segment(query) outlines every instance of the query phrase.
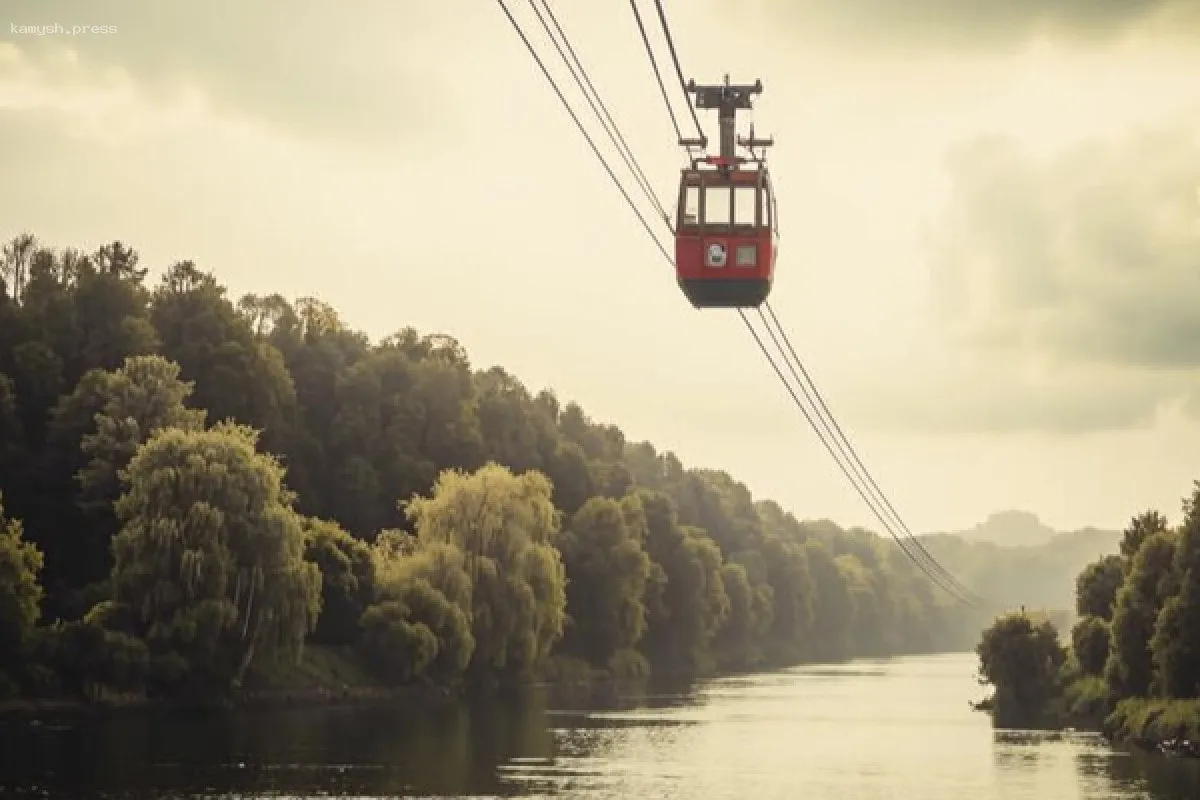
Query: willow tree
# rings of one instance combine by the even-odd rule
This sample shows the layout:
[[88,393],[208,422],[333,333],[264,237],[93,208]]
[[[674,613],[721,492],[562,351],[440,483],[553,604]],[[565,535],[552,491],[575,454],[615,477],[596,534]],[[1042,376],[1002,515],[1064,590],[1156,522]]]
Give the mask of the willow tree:
[[536,669],[562,635],[565,620],[566,578],[560,555],[552,544],[560,529],[560,514],[551,502],[552,486],[544,474],[532,470],[519,475],[491,462],[472,474],[450,469],[441,473],[429,498],[415,497],[406,504],[406,512],[413,524],[421,548],[439,543],[453,544],[466,555],[466,570],[471,580],[471,620],[475,646],[471,668],[500,677],[518,677]]
[[368,662],[383,679],[396,683],[425,677],[441,685],[452,686],[459,682],[470,663],[475,646],[471,623],[472,587],[464,553],[456,544],[445,541],[415,541],[400,531],[385,531],[380,533],[372,547],[378,602],[365,610],[360,619],[361,636],[359,644]]
[[116,600],[131,610],[136,632],[146,640],[159,665],[173,670],[171,677],[197,683],[238,686],[254,658],[275,653],[298,654],[306,635],[314,628],[320,608],[321,575],[315,565],[304,560],[305,522],[293,509],[291,493],[283,486],[284,470],[273,457],[256,451],[257,432],[238,424],[222,423],[205,432],[167,428],[153,435],[139,450],[122,474],[127,490],[115,506],[123,527],[114,541],[114,588]]

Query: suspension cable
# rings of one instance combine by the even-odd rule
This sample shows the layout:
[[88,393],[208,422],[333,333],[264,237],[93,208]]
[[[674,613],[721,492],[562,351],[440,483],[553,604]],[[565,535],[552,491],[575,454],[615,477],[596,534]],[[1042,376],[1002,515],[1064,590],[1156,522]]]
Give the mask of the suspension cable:
[[694,124],[699,134],[700,138],[704,138],[703,130],[689,96],[687,86],[666,17],[665,11],[661,0],[655,0],[655,4],[671,58],[674,64],[680,87],[688,101],[687,105]]
[[[908,550],[872,500],[838,457],[829,443],[819,430],[812,416],[795,392],[790,383],[775,362],[768,349],[742,308],[738,308],[737,312],[776,374],[784,385],[796,405],[842,473],[848,480],[879,522],[892,537],[905,555],[923,572],[930,581],[964,604],[970,606],[973,602],[957,590],[948,586],[937,576],[929,571],[927,567]],[[780,348],[780,352],[786,357],[786,353]]]
[[[632,10],[648,57],[656,80],[678,141],[682,142],[684,138],[679,123],[672,105],[655,56],[648,37],[636,0],[630,0],[630,6]],[[690,162],[690,148],[688,148],[689,160]]]
[[[973,593],[937,562],[913,533],[869,472],[828,406],[816,383],[804,365],[768,300],[764,307],[783,341],[780,351],[790,354],[789,368],[811,404],[818,409],[818,414],[829,421],[823,422],[826,432],[839,443],[839,448],[856,469],[864,481],[869,485],[892,518],[924,556],[929,564],[964,593]],[[759,313],[770,331],[770,325],[760,308]],[[812,390],[812,395],[805,387],[806,383]]]
[[[841,467],[842,458],[857,475],[853,479],[843,467],[843,474],[858,487],[860,481],[873,491],[874,504],[860,491],[860,495],[906,554],[916,563],[922,560],[909,551],[892,526],[895,522],[925,557],[925,562],[953,586],[957,593],[972,598],[973,593],[940,565],[924,548],[899,517],[891,503],[868,472],[823,399],[816,385],[800,360],[768,302],[767,309],[779,332],[779,338],[761,308],[756,309],[766,329],[794,379],[816,414],[826,434],[834,442],[841,454],[841,460],[829,450]],[[881,516],[881,512],[890,512],[890,519],[886,520]]]
[[625,200],[661,253],[668,261],[674,263],[670,255],[657,236],[605,159],[575,112],[572,108],[523,30],[512,14],[504,0],[497,0],[500,7],[548,82],[588,143],[593,153],[602,164],[610,178],[618,188]]
[[530,5],[558,51],[605,131],[642,190],[670,229],[674,232],[669,215],[653,188],[612,116],[600,96],[570,41],[549,4],[548,0],[541,0],[542,6],[570,55],[570,62],[533,0],[529,0]]

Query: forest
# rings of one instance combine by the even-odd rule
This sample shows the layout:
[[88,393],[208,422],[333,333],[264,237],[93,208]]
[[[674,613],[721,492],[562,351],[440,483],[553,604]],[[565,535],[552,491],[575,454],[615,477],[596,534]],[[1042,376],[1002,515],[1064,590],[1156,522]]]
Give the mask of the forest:
[[455,338],[403,328],[377,342],[345,325],[335,310],[317,299],[248,295],[234,301],[213,274],[186,260],[167,266],[153,283],[135,250],[117,240],[92,252],[44,246],[29,233],[4,245],[0,279],[0,696],[75,699],[225,697],[251,686],[267,686],[305,665],[338,665],[337,681],[452,691],[591,676],[703,675],[775,665],[969,648],[984,621],[934,588],[893,543],[863,529],[844,530],[829,521],[803,521],[720,470],[685,467],[674,454],[626,437],[545,388],[535,393],[501,367],[475,368]]
[[995,689],[983,706],[991,711],[996,724],[1006,727],[1074,727],[1100,729],[1110,738],[1200,757],[1200,484],[1197,480],[1190,496],[1184,498],[1182,521],[1173,527],[1162,513],[1151,509],[1134,517],[1124,531],[1117,551],[1086,565],[1075,581],[1077,621],[1065,646],[1051,622],[1029,613],[1011,613],[1001,616],[985,632],[978,646],[981,677]]

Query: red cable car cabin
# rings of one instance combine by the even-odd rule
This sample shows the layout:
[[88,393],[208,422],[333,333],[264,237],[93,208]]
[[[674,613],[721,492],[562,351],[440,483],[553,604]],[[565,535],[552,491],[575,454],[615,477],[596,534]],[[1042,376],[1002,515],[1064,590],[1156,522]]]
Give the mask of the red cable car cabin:
[[733,308],[758,307],[768,298],[772,285],[778,238],[774,198],[765,166],[759,163],[751,169],[743,165],[723,167],[719,158],[709,158],[717,167],[704,169],[695,165],[682,171],[676,227],[676,260],[677,282],[693,306],[700,308]]

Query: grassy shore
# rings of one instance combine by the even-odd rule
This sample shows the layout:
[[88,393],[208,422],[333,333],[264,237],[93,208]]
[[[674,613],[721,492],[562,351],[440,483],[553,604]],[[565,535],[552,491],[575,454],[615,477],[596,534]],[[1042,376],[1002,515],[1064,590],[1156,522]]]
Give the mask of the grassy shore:
[[1200,699],[1164,699],[1130,698],[1120,702],[1104,722],[1103,733],[1111,741],[1149,749],[1158,749],[1177,755],[1200,757]]
[[388,687],[382,684],[360,665],[349,649],[309,646],[300,661],[271,663],[251,670],[242,688],[218,697],[171,700],[149,697],[143,693],[124,693],[98,688],[91,691],[84,697],[18,697],[0,701],[0,714],[23,714],[75,710],[103,710],[157,707],[249,707],[352,703],[391,701],[435,702],[451,698],[450,691],[427,686]]

